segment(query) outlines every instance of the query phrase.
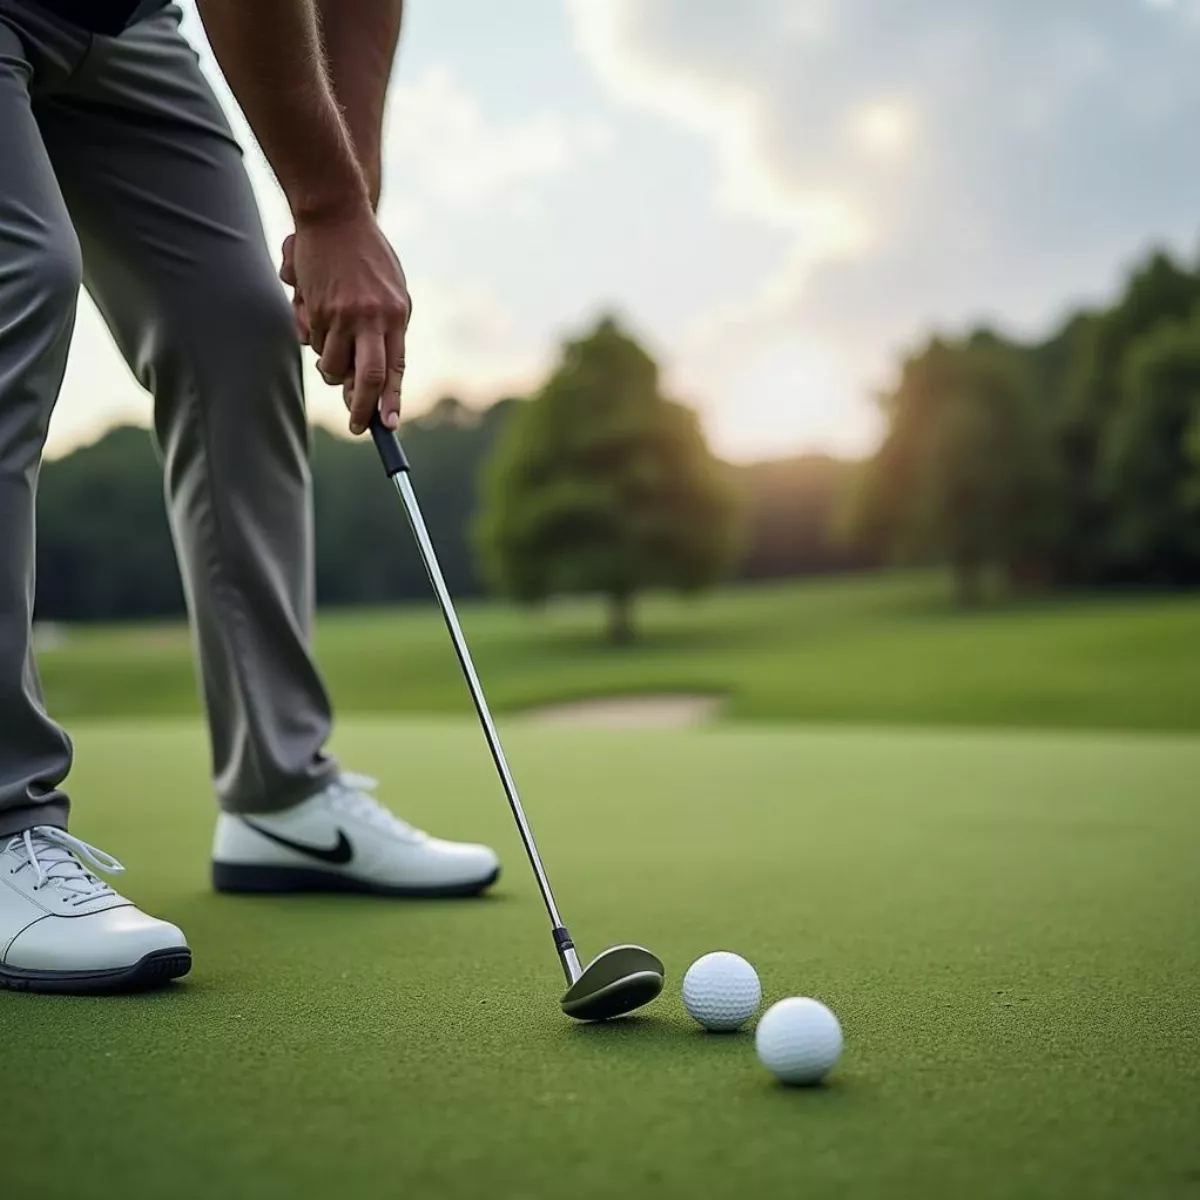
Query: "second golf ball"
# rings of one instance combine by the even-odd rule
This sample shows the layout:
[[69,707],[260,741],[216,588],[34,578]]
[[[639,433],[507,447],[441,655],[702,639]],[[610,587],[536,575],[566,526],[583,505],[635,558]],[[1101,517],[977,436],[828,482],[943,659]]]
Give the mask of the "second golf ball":
[[775,1003],[759,1021],[756,1031],[756,1049],[761,1062],[786,1085],[813,1085],[819,1083],[838,1061],[843,1050],[843,1036],[840,1024],[831,1010],[821,1002],[808,997],[791,997]]
[[761,1002],[761,985],[756,971],[744,958],[729,952],[719,951],[705,955],[692,964],[684,978],[682,988],[684,1005],[691,1016],[709,1031],[727,1032],[737,1030],[755,1014]]

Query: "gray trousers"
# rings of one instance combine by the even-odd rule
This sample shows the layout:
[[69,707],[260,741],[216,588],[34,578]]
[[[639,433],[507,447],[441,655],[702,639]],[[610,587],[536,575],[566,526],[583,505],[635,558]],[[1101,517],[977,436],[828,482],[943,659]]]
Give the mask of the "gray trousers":
[[22,0],[0,0],[0,835],[38,824],[66,825],[72,743],[45,710],[31,646],[36,489],[42,450],[65,368],[81,281],[95,301],[132,371],[154,397],[154,429],[163,464],[168,510],[194,629],[219,802],[227,811],[269,811],[288,807],[318,790],[338,769],[323,750],[331,725],[330,704],[310,653],[314,579],[308,433],[302,392],[300,350],[289,306],[277,280],[239,148],[179,26],[178,9],[161,10],[114,39],[89,35]]

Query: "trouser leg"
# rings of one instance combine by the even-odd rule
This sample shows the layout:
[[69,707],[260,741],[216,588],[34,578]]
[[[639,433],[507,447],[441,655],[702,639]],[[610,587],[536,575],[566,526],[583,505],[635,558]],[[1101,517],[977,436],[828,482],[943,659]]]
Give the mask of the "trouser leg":
[[71,768],[71,745],[65,733],[47,715],[34,661],[31,632],[34,598],[36,488],[43,447],[64,372],[73,327],[80,279],[79,248],[32,111],[29,89],[34,52],[0,9],[0,837],[39,824],[66,826],[68,803],[61,786]]
[[264,811],[286,807],[319,789],[338,769],[323,751],[331,726],[330,703],[311,653],[314,577],[311,484],[299,348],[290,309],[275,274],[239,149],[178,25],[178,13],[168,9],[114,39],[99,39],[68,97],[58,97],[41,115],[46,140],[83,247],[85,282],[138,379],[152,392],[170,516],[195,632],[218,798],[227,811]]

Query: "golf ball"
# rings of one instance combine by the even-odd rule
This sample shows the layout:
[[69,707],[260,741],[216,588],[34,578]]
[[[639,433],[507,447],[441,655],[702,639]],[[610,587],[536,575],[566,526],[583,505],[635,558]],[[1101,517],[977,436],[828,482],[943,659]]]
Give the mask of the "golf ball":
[[761,985],[756,971],[744,958],[729,952],[719,951],[704,955],[692,964],[685,975],[682,986],[683,1001],[688,1013],[707,1030],[726,1032],[737,1030],[755,1014],[761,1001]]
[[838,1020],[829,1008],[815,999],[793,997],[782,1000],[771,1006],[759,1021],[756,1032],[756,1050],[763,1065],[786,1084],[811,1085],[820,1082],[839,1060],[843,1047],[843,1034]]

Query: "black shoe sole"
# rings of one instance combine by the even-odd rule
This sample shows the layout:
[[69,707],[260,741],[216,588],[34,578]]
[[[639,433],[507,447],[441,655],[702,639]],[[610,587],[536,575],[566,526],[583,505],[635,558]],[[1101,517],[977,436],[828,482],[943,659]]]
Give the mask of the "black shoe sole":
[[188,949],[172,949],[152,952],[131,966],[109,970],[60,972],[27,970],[0,965],[0,989],[46,994],[99,995],[148,991],[162,987],[174,980],[188,974],[192,966],[192,954]]
[[487,877],[474,882],[436,887],[397,887],[372,883],[334,872],[294,867],[280,867],[214,862],[212,866],[212,884],[217,892],[231,894],[274,894],[319,893],[360,894],[402,898],[422,899],[464,898],[477,896],[495,884],[500,875],[500,867]]

